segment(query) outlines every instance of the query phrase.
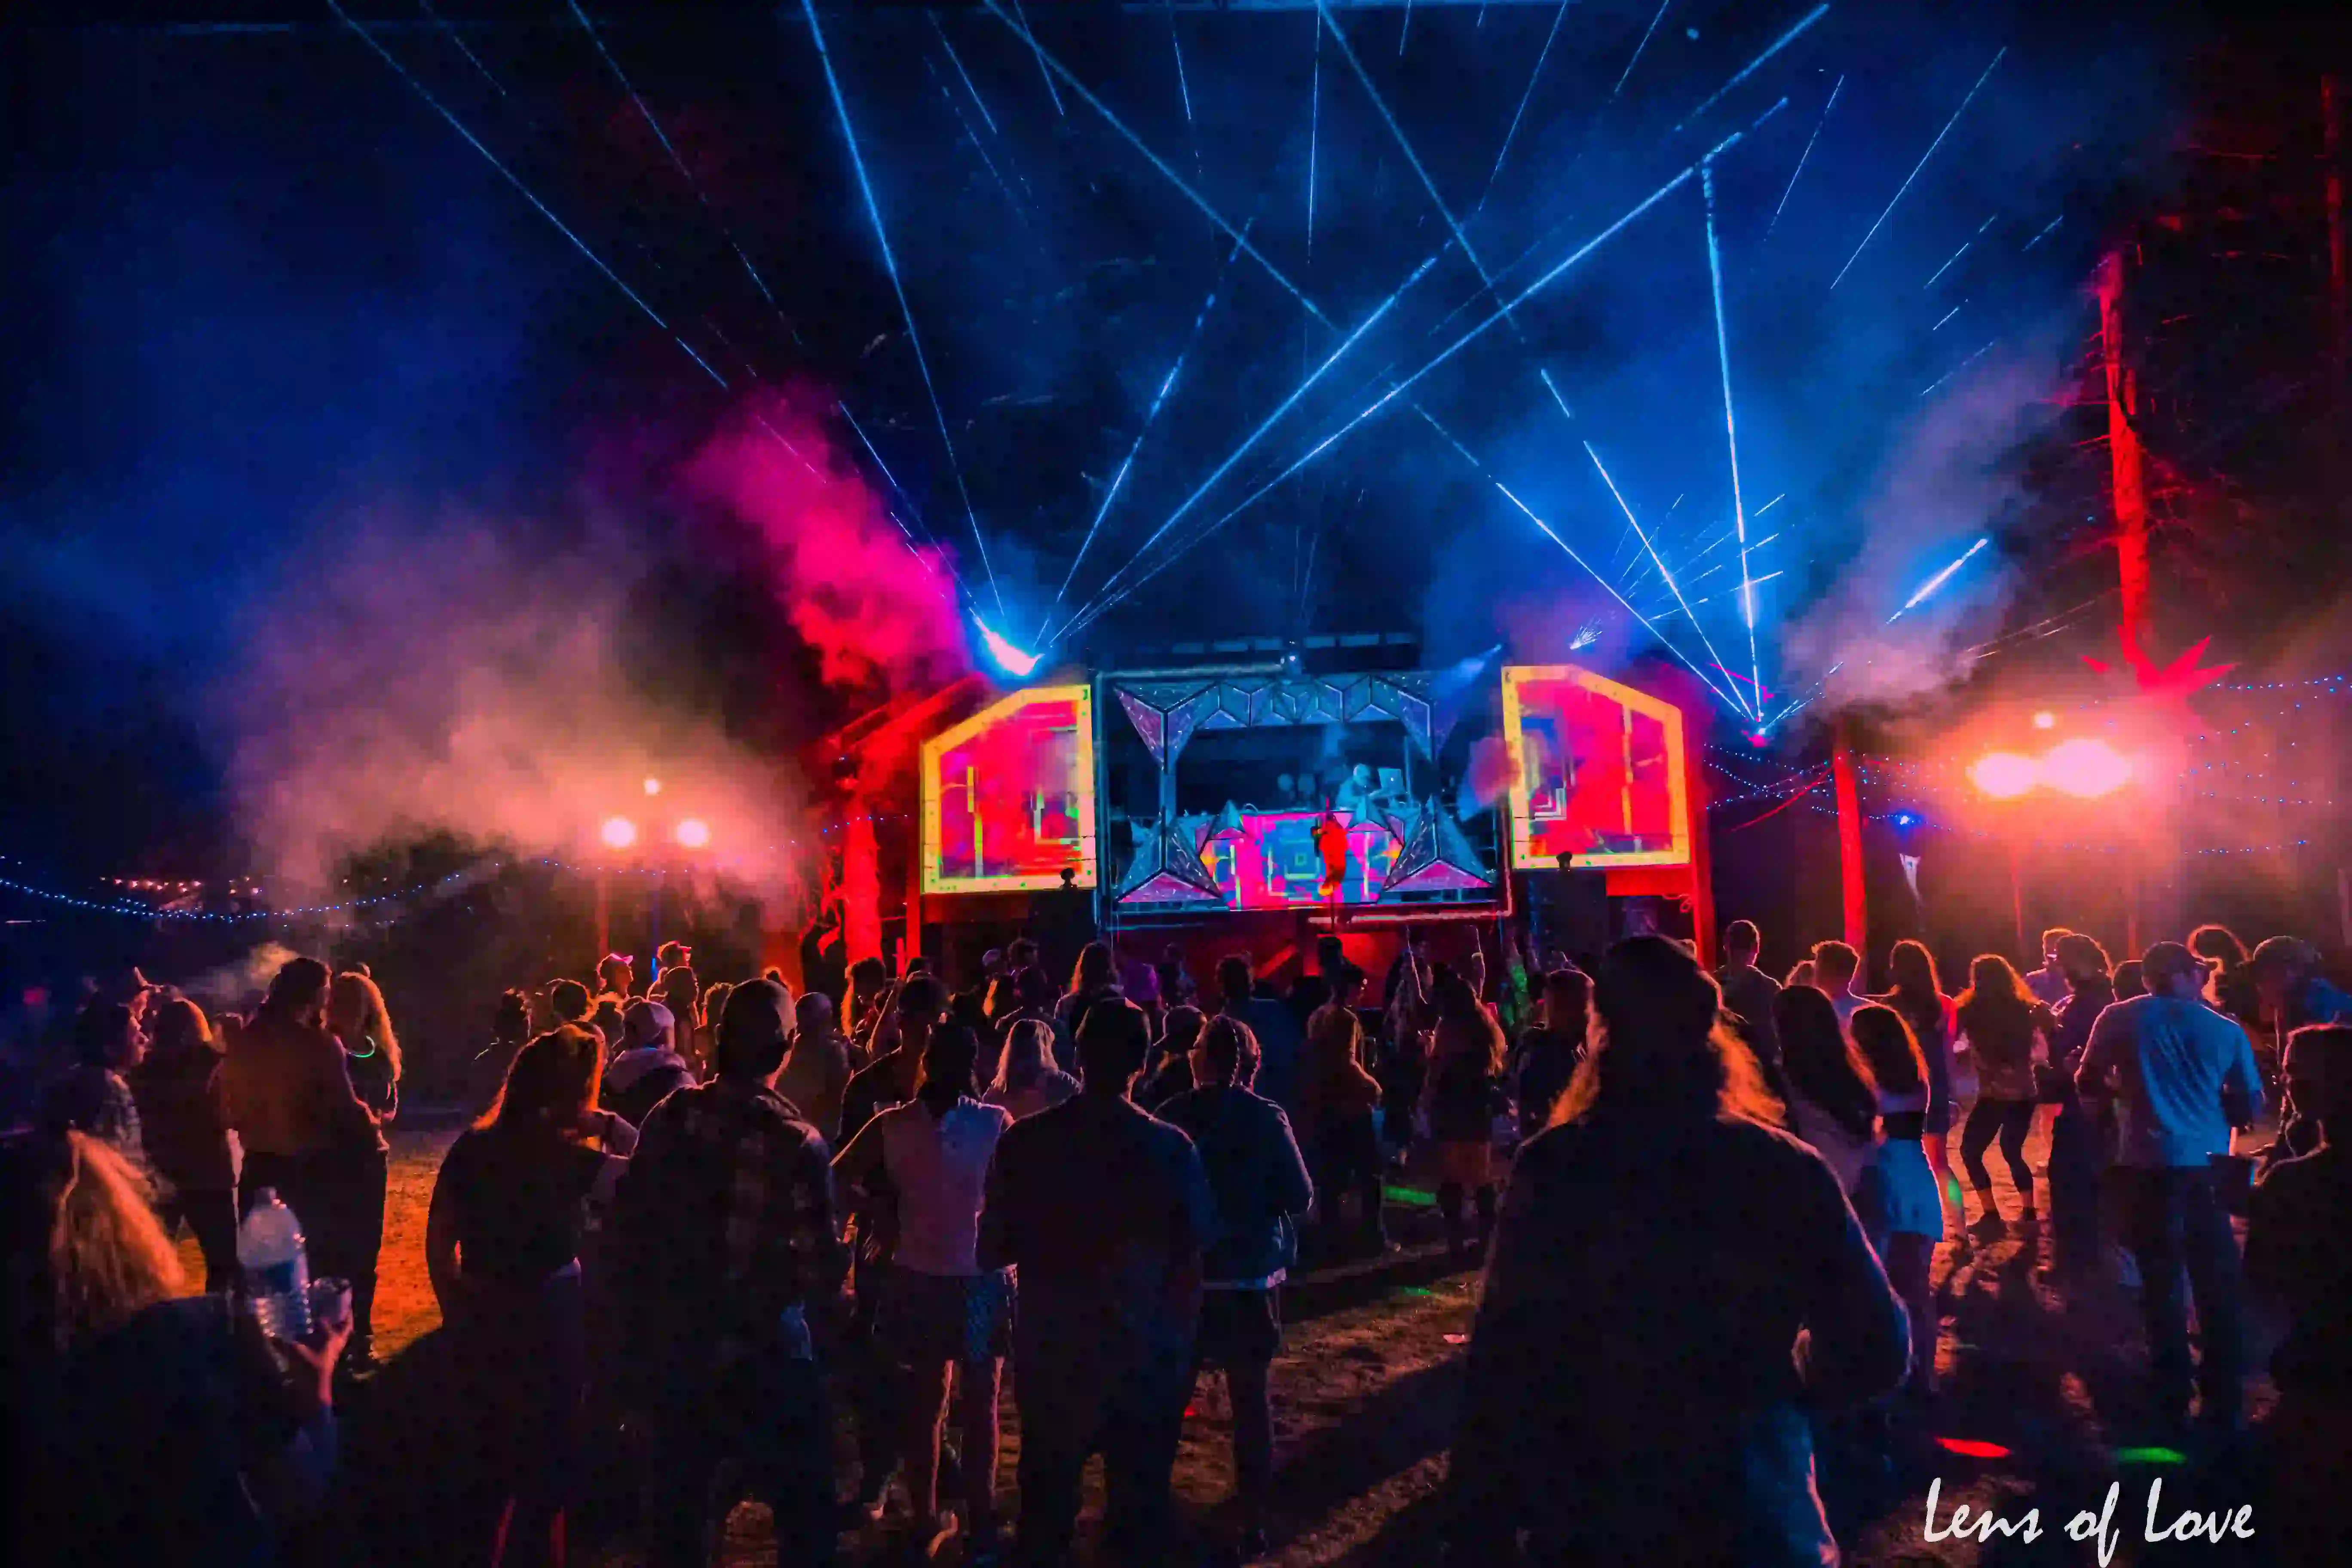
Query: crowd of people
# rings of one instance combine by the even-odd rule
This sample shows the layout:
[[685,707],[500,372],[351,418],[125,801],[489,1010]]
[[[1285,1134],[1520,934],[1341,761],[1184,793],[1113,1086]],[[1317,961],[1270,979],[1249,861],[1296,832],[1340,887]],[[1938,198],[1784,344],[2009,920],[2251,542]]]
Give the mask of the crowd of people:
[[[2352,1007],[2307,942],[2275,937],[2251,950],[2212,925],[2118,966],[2091,936],[2053,930],[2032,971],[1981,954],[1953,997],[1923,943],[1895,943],[1875,993],[1853,948],[1824,941],[1780,982],[1760,970],[1761,933],[1735,921],[1711,974],[1684,942],[1634,936],[1580,967],[1561,952],[1433,955],[1431,932],[1410,931],[1378,991],[1334,935],[1280,988],[1237,953],[1200,987],[1177,952],[1146,963],[1089,942],[1059,985],[1026,939],[990,953],[970,986],[863,959],[838,996],[764,975],[705,988],[676,943],[641,990],[627,959],[502,996],[476,1065],[478,1105],[434,1182],[424,1258],[463,1384],[466,1471],[483,1561],[562,1561],[592,1455],[622,1454],[636,1542],[654,1564],[708,1563],[728,1509],[743,1495],[770,1506],[782,1562],[834,1562],[845,1536],[901,1536],[927,1553],[1055,1563],[1070,1555],[1087,1460],[1102,1456],[1109,1549],[1133,1562],[1171,1552],[1171,1469],[1197,1381],[1221,1375],[1233,1414],[1234,1554],[1259,1555],[1275,1521],[1274,1365],[1291,1270],[1387,1252],[1388,1186],[1402,1167],[1432,1188],[1451,1258],[1485,1267],[1448,1487],[1450,1533],[1464,1561],[1813,1563],[1835,1560],[1812,1460],[1822,1430],[1887,1433],[1925,1408],[1937,1383],[1936,1249],[2047,1231],[2051,1280],[2136,1288],[2148,1341],[2151,1427],[2180,1441],[2235,1442],[2243,1421],[2249,1292],[2284,1326],[2273,1433],[2282,1540],[2333,1505],[2331,1460],[2352,1435],[2352,1175],[2330,1131],[2352,1108]],[[267,1560],[333,1479],[338,1392],[367,1375],[402,1048],[368,971],[293,958],[251,1011],[217,1016],[134,973],[80,1009],[73,1054],[5,1157],[12,1317],[46,1458],[18,1478],[72,1561]],[[270,1340],[236,1301],[239,1214],[268,1193],[299,1215],[313,1274],[350,1285],[299,1340]],[[1000,1421],[1008,1362],[1020,1432],[1016,1521],[1001,1511]],[[207,1294],[188,1295],[172,1238],[184,1222],[203,1255]],[[835,1405],[855,1436],[855,1485],[836,1472]],[[2003,1215],[1985,1154],[1998,1147],[2020,1212]],[[2268,1102],[2279,1132],[2257,1161],[2246,1142]],[[2027,1163],[2028,1135],[2048,1117],[2047,1168]]]

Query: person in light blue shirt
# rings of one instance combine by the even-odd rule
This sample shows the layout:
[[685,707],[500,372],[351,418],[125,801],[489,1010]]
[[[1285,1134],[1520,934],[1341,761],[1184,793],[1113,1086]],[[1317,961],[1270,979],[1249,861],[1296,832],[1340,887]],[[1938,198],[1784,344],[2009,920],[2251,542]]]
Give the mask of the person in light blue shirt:
[[2203,966],[2183,945],[2158,942],[2142,956],[2148,994],[2108,1005],[2095,1021],[2076,1077],[2076,1089],[2086,1097],[2115,1097],[2122,1135],[2114,1176],[2122,1205],[2125,1243],[2137,1257],[2143,1279],[2142,1302],[2160,1412],[2177,1422],[2187,1417],[2192,1376],[2186,1313],[2178,1281],[2185,1263],[2195,1295],[2205,1352],[2195,1380],[2203,1395],[2202,1419],[2214,1426],[2233,1426],[2241,1417],[2243,1333],[2240,1259],[2217,1189],[2211,1157],[2228,1152],[2231,1129],[2250,1123],[2261,1102],[2260,1076],[2243,1027],[2202,1002]]

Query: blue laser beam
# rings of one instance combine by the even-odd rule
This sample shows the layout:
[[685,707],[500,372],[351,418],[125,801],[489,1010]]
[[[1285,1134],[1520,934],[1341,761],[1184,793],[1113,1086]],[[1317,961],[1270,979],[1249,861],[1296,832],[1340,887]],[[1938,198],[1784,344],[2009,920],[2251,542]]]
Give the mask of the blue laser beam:
[[997,128],[992,117],[961,60],[939,19],[936,10],[927,8],[925,13],[964,87],[971,98],[991,134],[997,134]]
[[1890,616],[1885,624],[1890,626],[1906,613],[1927,600],[1941,588],[1972,558],[1990,545],[1990,537],[1979,537],[1961,555],[1930,577]]
[[1662,0],[1661,4],[1609,95],[1612,101],[1618,97],[1671,5],[1673,0]]
[[1171,0],[1164,0],[1163,8],[1166,16],[1180,88],[1180,93],[1188,126],[1194,124],[1192,107],[1191,102],[1182,54]]
[[680,349],[719,387],[726,390],[731,384],[594,251],[451,111],[340,5],[338,0],[326,0],[329,8],[480,155],[639,310],[677,342]]
[[808,21],[866,206],[886,265],[934,416],[1000,616],[1005,614],[1001,587],[997,584],[985,540],[972,507],[916,324],[859,146],[853,122],[826,45],[814,0],[803,0],[803,11]]
[[972,147],[1006,199],[1017,220],[1026,228],[1030,222],[1027,213],[991,156],[930,59],[926,56],[924,62],[942,98],[957,121],[965,139]]
[[1759,510],[1755,515],[1759,518],[1785,499],[1785,492],[1776,496]]
[[1405,0],[1402,21],[1401,27],[1398,52],[1400,59],[1404,56],[1412,16],[1412,0]]
[[1059,116],[1066,117],[1066,112],[1052,74],[1046,70],[1044,51],[1027,24],[1022,0],[1013,0],[1014,10],[1020,20],[1022,32],[1028,39]]
[[1990,341],[1922,391],[1920,397],[1924,399],[1980,358],[1994,345],[1998,339]]
[[1698,621],[1679,585],[1638,520],[1591,442],[1585,441],[1582,446],[1644,550],[1648,552],[1661,577],[1697,632],[1709,657],[1720,666],[1722,659],[1704,627]]
[[1785,32],[1770,46],[1671,129],[1677,132],[1702,117],[1720,100],[1827,15],[1832,7],[1825,0]]
[[[1370,314],[1323,360],[1175,510],[1137,552],[1129,567],[1154,547],[1244,457],[1351,348],[1396,305],[1407,291],[1433,268],[1438,258],[1433,255]],[[1103,587],[1107,593],[1129,568],[1122,567]]]
[[1731,475],[1742,586],[1742,611],[1747,628],[1751,659],[1751,682],[1758,692],[1763,691],[1756,637],[1756,612],[1752,580],[1749,574],[1748,532],[1739,463],[1720,254],[1717,228],[1712,153],[1701,166],[1706,242],[1726,419],[1727,441]]
[[1889,216],[2005,56],[2007,48],[2004,45],[1996,54],[1891,199],[1832,281],[1830,289],[1834,289],[1850,270]]
[[1941,326],[1949,321],[1958,312],[1965,302],[1965,300],[1956,304],[1931,327],[1931,332],[1940,331]]
[[1306,196],[1306,240],[1307,254],[1311,258],[1314,229],[1318,142],[1319,139],[1319,86],[1320,44],[1323,27],[1322,11],[1318,5],[1315,15],[1315,33],[1310,95],[1310,139]]
[[[1483,210],[1517,134],[1543,70],[1571,0],[1562,0],[1529,77],[1528,82],[1472,215],[1474,219]],[[1318,5],[1318,18],[1322,10]]]
[[[1116,473],[1045,617],[1041,618],[1038,636],[1042,642],[1045,626],[1059,610],[1081,564],[1121,489],[1133,463],[1181,371],[1187,357],[1194,347],[1215,304],[1225,276],[1223,269],[1206,297],[1185,340],[1149,407],[1129,450]],[[1239,253],[1237,246],[1226,258],[1225,270],[1229,270]]]
[[[1696,606],[1712,603],[1735,591],[1727,589],[1721,592],[1706,595],[1692,600],[1683,606],[1686,614]],[[1784,575],[1784,571],[1777,570],[1771,573],[1759,575],[1754,579],[1755,584],[1759,585]],[[1674,605],[1660,606],[1656,613],[1657,618],[1663,619],[1672,612]],[[1735,685],[1734,690],[1741,689]],[[1696,626],[1696,616],[1693,620]]]
[[1923,292],[1929,289],[1971,248],[1974,238],[1980,237],[1999,218],[1997,214],[1990,218],[1937,268],[1922,287]]
[[2030,251],[2063,222],[2063,214],[2060,217],[2054,218],[2021,247],[2021,254]]
[[1769,238],[1805,166],[1842,89],[1844,77],[1842,73],[1835,82],[1813,132],[1809,139],[1768,225],[1765,238]]

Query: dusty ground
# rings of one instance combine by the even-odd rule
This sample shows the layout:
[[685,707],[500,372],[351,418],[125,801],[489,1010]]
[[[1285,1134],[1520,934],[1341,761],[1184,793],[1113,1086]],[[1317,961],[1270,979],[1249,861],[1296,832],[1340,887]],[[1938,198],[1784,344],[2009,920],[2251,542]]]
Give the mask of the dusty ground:
[[[2255,1501],[2228,1465],[2195,1470],[2138,1452],[2137,1398],[2145,1364],[2132,1299],[2117,1289],[2063,1304],[2033,1277],[2040,1239],[2022,1237],[1973,1250],[1948,1243],[1937,1258],[1944,1325],[1937,1354],[1944,1389],[1885,1472],[1823,1461],[1823,1488],[1852,1563],[2095,1563],[2095,1547],[2065,1540],[2063,1522],[2078,1509],[2097,1507],[2111,1479],[2122,1483],[2123,1562],[2222,1562],[2214,1548],[2134,1544],[2148,1479],[2165,1477],[2167,1500]],[[1451,1432],[1460,1355],[1476,1299],[1476,1277],[1449,1269],[1424,1193],[1397,1188],[1390,1219],[1404,1247],[1378,1264],[1306,1274],[1286,1292],[1287,1343],[1275,1372],[1280,1497],[1274,1562],[1291,1568],[1342,1564],[1423,1568],[1438,1561],[1434,1499]],[[456,1417],[436,1353],[438,1318],[423,1265],[423,1225],[435,1170],[457,1127],[452,1123],[396,1132],[377,1319],[380,1352],[394,1363],[349,1402],[352,1487],[331,1559],[349,1562],[352,1535],[377,1544],[376,1561],[406,1563],[445,1555],[462,1510],[444,1462]],[[1202,1540],[1221,1541],[1232,1481],[1223,1390],[1205,1379],[1186,1424],[1176,1489]],[[1943,1510],[1958,1500],[2017,1517],[2039,1505],[2046,1535],[2038,1547],[1921,1538],[1927,1483],[1940,1477]],[[576,1535],[573,1560],[616,1565],[635,1562],[610,1524],[626,1483],[603,1476]],[[746,1505],[730,1523],[729,1563],[773,1563],[763,1510]],[[1010,1488],[1018,1425],[1008,1407],[1003,1486]],[[1937,1443],[1939,1437],[2005,1450],[2000,1457],[1970,1457]],[[1992,1161],[2003,1210],[2014,1215],[2018,1203],[1997,1157]],[[2039,1167],[2047,1142],[2038,1131],[2029,1154]]]

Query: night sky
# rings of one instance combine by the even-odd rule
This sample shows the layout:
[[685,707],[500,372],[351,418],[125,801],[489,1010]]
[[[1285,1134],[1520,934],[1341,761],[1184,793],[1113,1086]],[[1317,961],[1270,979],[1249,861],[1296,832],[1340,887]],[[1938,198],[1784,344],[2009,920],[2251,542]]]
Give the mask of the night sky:
[[[352,659],[331,699],[364,707],[369,658],[464,637],[509,596],[530,616],[584,581],[630,689],[776,756],[913,673],[833,682],[774,605],[799,584],[737,548],[683,473],[752,401],[784,395],[911,537],[944,551],[974,608],[1019,642],[1090,602],[1220,463],[1426,259],[1431,268],[1143,560],[1175,563],[1055,651],[1073,659],[1184,635],[1414,630],[1433,663],[1508,638],[1539,655],[1594,625],[1605,661],[1656,644],[1500,491],[1514,496],[1654,620],[1674,609],[1582,445],[1590,443],[1696,603],[1664,632],[1686,657],[1748,670],[1732,551],[1706,552],[1731,521],[1720,358],[1730,359],[1753,552],[1765,686],[1791,696],[1975,537],[1997,543],[1905,631],[1933,651],[2063,605],[2084,565],[2080,484],[2052,458],[2084,345],[2088,270],[2119,227],[2184,201],[2176,144],[2214,116],[2215,32],[2138,20],[2139,6],[1839,5],[1717,97],[1809,9],[1745,2],[1654,5],[1418,6],[1400,54],[1401,9],[1336,16],[1412,155],[1310,10],[1233,16],[1030,4],[1040,40],[1260,254],[1253,258],[1065,85],[1059,111],[1027,43],[984,11],[835,7],[826,37],[961,471],[950,466],[806,23],[789,5],[677,19],[626,5],[595,12],[595,39],[561,5],[404,11],[375,38],[644,300],[641,310],[329,9],[217,9],[285,26],[22,24],[11,42],[7,360],[16,372],[0,494],[7,856],[76,876],[160,856],[205,870],[236,869],[238,759],[257,732],[280,745],[328,691],[256,684],[256,626],[289,624]],[[1717,342],[1700,184],[1696,177],[1423,382],[1201,544],[1197,535],[1493,310],[1447,215],[1509,297],[1738,131],[1714,182],[1727,329]],[[388,545],[404,573],[477,572],[437,626],[429,592],[312,597]],[[1058,612],[1055,594],[1128,453],[1135,459]],[[685,178],[596,48],[600,37],[686,165]],[[488,557],[442,552],[456,516],[499,542]],[[1269,275],[1274,268],[1316,300],[1325,326]]]

